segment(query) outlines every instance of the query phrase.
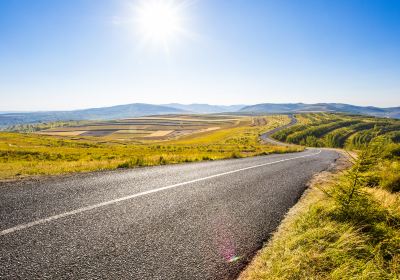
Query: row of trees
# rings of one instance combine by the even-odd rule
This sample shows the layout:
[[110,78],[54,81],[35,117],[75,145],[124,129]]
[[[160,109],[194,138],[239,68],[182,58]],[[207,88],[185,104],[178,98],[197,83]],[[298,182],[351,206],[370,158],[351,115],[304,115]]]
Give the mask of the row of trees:
[[[360,148],[366,145],[375,137],[382,136],[394,143],[400,143],[400,121],[356,116],[341,116],[333,115],[330,119],[325,116],[317,121],[306,124],[300,124],[278,132],[272,136],[277,140],[295,144],[319,147],[328,147],[341,148],[345,147],[354,148]],[[312,119],[317,119],[313,115]]]

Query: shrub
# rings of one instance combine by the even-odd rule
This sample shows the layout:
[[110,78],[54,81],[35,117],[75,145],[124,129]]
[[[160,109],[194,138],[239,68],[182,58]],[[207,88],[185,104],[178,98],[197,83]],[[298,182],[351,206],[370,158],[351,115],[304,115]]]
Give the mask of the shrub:
[[386,162],[381,165],[378,172],[380,181],[379,180],[379,185],[384,189],[391,192],[399,192],[400,190],[400,164],[397,160],[393,162]]
[[207,156],[203,156],[202,159],[203,160],[207,161],[211,161],[214,159],[210,157],[206,155]]
[[164,165],[168,163],[167,159],[163,156],[160,156],[159,159],[159,163],[160,165]]
[[231,158],[237,158],[235,159],[240,158],[244,157],[243,156],[241,153],[235,151],[235,152],[232,153]]
[[118,165],[117,168],[132,168],[140,166],[145,166],[145,162],[143,158],[135,158],[137,159],[132,159]]

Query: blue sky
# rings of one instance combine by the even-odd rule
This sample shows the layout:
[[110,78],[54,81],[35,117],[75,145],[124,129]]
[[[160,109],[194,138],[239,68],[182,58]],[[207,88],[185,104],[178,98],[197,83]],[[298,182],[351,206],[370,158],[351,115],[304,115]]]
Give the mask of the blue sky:
[[140,102],[157,104],[173,102],[188,103],[239,104],[298,102],[337,102],[388,107],[400,105],[400,1],[390,0],[176,0],[177,5],[184,2],[185,6],[180,11],[185,34],[180,34],[166,49],[154,43],[146,43],[137,31],[137,8],[143,0],[75,0],[65,1],[43,0],[0,0],[0,111],[25,110],[74,109]]

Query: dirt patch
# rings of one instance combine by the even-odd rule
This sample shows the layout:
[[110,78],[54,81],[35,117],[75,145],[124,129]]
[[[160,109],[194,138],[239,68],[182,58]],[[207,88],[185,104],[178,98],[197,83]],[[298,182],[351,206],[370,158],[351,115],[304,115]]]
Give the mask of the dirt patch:
[[252,126],[263,126],[267,124],[267,122],[265,118],[261,117],[256,117],[258,118],[253,118],[252,121]]
[[210,128],[203,129],[198,132],[207,132],[217,130],[221,128],[219,127],[208,127]]

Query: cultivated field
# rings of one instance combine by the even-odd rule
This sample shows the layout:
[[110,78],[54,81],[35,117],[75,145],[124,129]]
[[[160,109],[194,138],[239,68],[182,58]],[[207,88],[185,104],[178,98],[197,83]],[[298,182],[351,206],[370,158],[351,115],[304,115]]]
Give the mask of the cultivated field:
[[234,127],[240,125],[241,121],[247,121],[242,117],[217,115],[219,116],[209,115],[168,115],[164,116],[147,117],[128,119],[99,122],[92,122],[76,125],[64,127],[57,127],[38,131],[37,133],[45,135],[62,136],[101,137],[107,140],[128,141],[166,140],[179,138],[183,136],[216,130]]
[[298,147],[278,147],[261,143],[259,138],[260,134],[289,122],[289,118],[285,116],[252,117],[234,116],[198,115],[171,115],[104,122],[96,122],[74,123],[71,127],[62,122],[61,128],[54,124],[41,124],[43,131],[31,126],[27,128],[35,133],[0,132],[0,179],[41,175],[135,167],[173,163],[244,157],[302,150]]

